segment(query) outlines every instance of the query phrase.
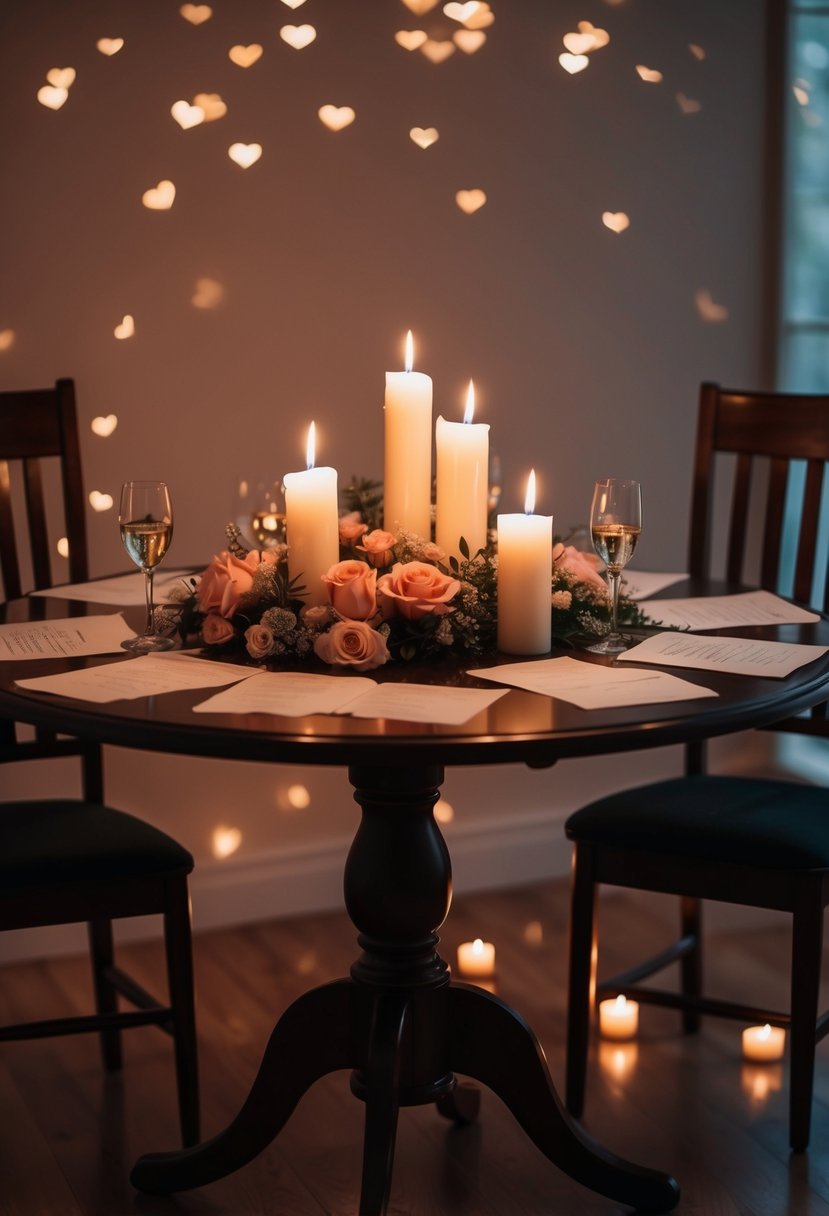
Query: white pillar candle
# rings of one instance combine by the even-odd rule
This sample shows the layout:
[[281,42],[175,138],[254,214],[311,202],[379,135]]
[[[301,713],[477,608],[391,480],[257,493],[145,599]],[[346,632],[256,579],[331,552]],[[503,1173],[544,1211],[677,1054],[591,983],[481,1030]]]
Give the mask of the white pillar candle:
[[624,995],[620,994],[615,998],[610,998],[599,1003],[599,1023],[601,1035],[607,1039],[621,1040],[630,1039],[636,1035],[638,1027],[639,1006],[638,1002],[626,999]]
[[753,1061],[777,1061],[783,1058],[785,1043],[785,1029],[778,1027],[773,1027],[767,1024],[763,1026],[755,1026],[744,1029],[742,1033],[742,1050],[744,1058]]
[[432,382],[429,376],[413,371],[413,343],[410,330],[406,342],[406,371],[397,373],[386,372],[385,406],[384,528],[395,533],[399,528],[412,532],[428,541],[431,537],[432,435]]
[[307,449],[307,470],[288,474],[284,476],[289,577],[293,580],[298,577],[300,585],[304,588],[303,602],[307,607],[328,603],[327,587],[320,579],[339,559],[337,471],[329,467],[314,467],[315,453],[315,426],[312,421],[309,429]]
[[504,654],[533,655],[548,653],[551,643],[552,517],[534,515],[535,495],[535,470],[529,476],[524,514],[506,514],[497,516],[498,552],[497,590],[498,594],[497,646]]
[[458,948],[458,968],[460,973],[469,977],[483,978],[490,977],[494,974],[495,960],[495,948],[493,943],[477,938],[473,941],[461,943]]
[[463,423],[452,423],[438,416],[436,427],[436,543],[446,554],[460,558],[459,538],[465,538],[471,556],[486,545],[489,486],[489,424],[473,423],[474,409],[474,385],[470,380]]

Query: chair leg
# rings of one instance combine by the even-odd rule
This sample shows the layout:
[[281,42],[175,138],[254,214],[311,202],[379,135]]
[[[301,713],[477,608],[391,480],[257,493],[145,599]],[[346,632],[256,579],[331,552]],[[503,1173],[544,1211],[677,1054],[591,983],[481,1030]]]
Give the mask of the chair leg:
[[190,908],[187,879],[181,878],[168,881],[165,900],[164,929],[168,986],[171,1010],[181,1135],[184,1148],[198,1143],[200,1123],[199,1112],[198,1063],[195,1021],[194,987]]
[[[118,1012],[118,993],[106,976],[107,970],[113,966],[114,958],[112,923],[109,919],[97,919],[87,923],[96,1011],[101,1015]],[[122,1063],[121,1031],[115,1027],[100,1031],[100,1039],[103,1063],[107,1071],[120,1070]]]
[[794,912],[792,930],[791,1022],[790,1045],[790,1144],[793,1152],[804,1152],[808,1146],[810,1131],[823,932],[823,903],[821,887],[810,883],[798,896]]
[[566,1038],[566,1070],[565,1105],[570,1114],[580,1118],[584,1108],[589,1041],[595,995],[597,944],[595,921],[596,885],[593,880],[593,863],[592,850],[583,844],[574,847],[571,909],[568,1002]]
[[[683,956],[680,961],[681,973],[681,990],[684,996],[699,998],[702,994],[703,967],[702,908],[702,901],[696,897],[681,896],[680,920],[682,937],[693,937],[695,944],[691,952]],[[698,1033],[701,1023],[700,1014],[690,1009],[682,1009],[682,1027],[685,1034]]]

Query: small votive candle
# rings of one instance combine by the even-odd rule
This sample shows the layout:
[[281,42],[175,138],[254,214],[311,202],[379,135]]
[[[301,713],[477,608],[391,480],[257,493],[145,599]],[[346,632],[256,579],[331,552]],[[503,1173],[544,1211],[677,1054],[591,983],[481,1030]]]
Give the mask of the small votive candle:
[[459,944],[457,953],[459,970],[464,976],[485,977],[490,977],[494,974],[495,964],[495,948],[493,943],[477,938],[473,941]]
[[636,1035],[638,1027],[639,1005],[637,1001],[629,1000],[622,993],[615,998],[610,998],[599,1003],[599,1022],[600,1032],[603,1037],[608,1039],[621,1040],[631,1039]]
[[767,1024],[763,1026],[755,1026],[744,1029],[742,1033],[742,1052],[745,1059],[756,1061],[777,1061],[783,1058],[785,1043],[785,1029]]

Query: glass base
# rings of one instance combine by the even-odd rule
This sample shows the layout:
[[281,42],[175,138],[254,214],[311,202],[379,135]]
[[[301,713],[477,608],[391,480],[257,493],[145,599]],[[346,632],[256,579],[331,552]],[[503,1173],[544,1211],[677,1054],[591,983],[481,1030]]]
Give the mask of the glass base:
[[625,651],[635,644],[633,639],[629,639],[617,634],[587,647],[587,650],[593,653],[609,655],[619,654]]
[[170,650],[174,648],[176,644],[174,639],[163,635],[140,635],[121,643],[121,648],[139,654]]

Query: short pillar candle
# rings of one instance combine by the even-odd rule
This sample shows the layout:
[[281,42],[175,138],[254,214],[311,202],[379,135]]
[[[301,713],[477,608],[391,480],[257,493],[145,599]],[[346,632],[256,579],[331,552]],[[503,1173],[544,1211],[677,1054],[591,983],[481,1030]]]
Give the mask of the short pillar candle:
[[491,977],[494,973],[495,963],[495,948],[493,943],[478,938],[473,941],[460,944],[457,952],[459,972],[465,976],[483,978]]
[[497,577],[497,647],[503,654],[534,655],[549,653],[552,637],[551,585],[552,579],[552,516],[535,516],[535,470],[529,475],[524,514],[502,514],[497,517],[498,570]]
[[599,1003],[599,1023],[601,1035],[606,1039],[625,1040],[635,1037],[638,1029],[639,1003],[628,999],[621,993],[615,998],[610,998]]
[[779,1061],[783,1057],[785,1045],[785,1029],[767,1024],[762,1026],[755,1026],[744,1029],[742,1033],[742,1052],[745,1059],[753,1061]]

